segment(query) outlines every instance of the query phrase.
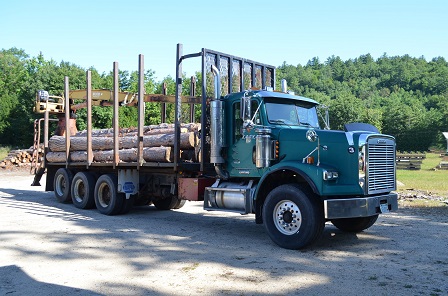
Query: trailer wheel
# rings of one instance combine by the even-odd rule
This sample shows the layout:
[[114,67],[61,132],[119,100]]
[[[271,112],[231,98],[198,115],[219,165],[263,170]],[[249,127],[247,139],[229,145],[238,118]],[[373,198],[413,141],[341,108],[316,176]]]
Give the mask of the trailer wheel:
[[168,197],[163,199],[153,200],[153,203],[155,207],[159,210],[167,210],[178,209],[182,207],[185,203],[184,201],[182,204],[182,200],[178,199],[176,196],[171,196],[173,197]]
[[106,215],[114,215],[118,214],[122,210],[123,202],[125,198],[124,193],[120,193],[117,191],[118,183],[118,179],[116,175],[106,174],[99,177],[97,181],[95,186],[94,197],[96,206],[99,212]]
[[187,200],[179,199],[178,200],[178,201],[175,206],[174,209],[179,209],[183,207],[185,205],[186,201]]
[[95,189],[95,177],[91,173],[87,172],[78,172],[74,177],[72,182],[71,191],[71,196],[73,203],[77,208],[84,209],[92,209],[95,205],[94,193]]
[[337,219],[331,220],[332,224],[336,227],[342,231],[349,232],[360,232],[374,225],[378,218],[378,214],[374,216],[367,217],[349,218]]
[[270,238],[278,245],[287,249],[300,249],[312,243],[319,238],[323,230],[325,221],[323,214],[323,208],[311,192],[306,191],[296,184],[286,184],[273,189],[268,195],[264,203],[263,210],[263,215],[265,227]]
[[71,184],[73,179],[73,175],[71,171],[65,168],[59,168],[56,172],[54,178],[54,192],[55,196],[59,202],[64,203],[68,203],[72,201],[70,192],[71,190]]

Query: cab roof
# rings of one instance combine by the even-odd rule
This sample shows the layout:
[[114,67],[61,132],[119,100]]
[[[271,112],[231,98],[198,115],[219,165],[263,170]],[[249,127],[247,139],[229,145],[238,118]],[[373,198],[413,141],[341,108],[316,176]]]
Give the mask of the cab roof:
[[[320,104],[316,101],[312,99],[287,93],[279,92],[275,91],[257,90],[251,90],[247,95],[252,96],[256,95],[265,98],[271,98],[286,99],[299,101],[306,102],[317,105],[319,105]],[[235,93],[227,95],[230,97],[235,97],[233,96],[242,97],[244,93],[245,92],[238,92],[240,93]]]

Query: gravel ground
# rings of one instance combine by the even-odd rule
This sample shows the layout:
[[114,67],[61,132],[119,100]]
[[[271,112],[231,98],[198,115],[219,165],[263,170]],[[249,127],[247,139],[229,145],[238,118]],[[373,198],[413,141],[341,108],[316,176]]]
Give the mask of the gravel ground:
[[343,233],[330,224],[326,226],[323,236],[317,243],[305,250],[297,251],[281,249],[270,241],[262,225],[256,225],[252,215],[245,216],[229,213],[203,211],[201,202],[188,202],[182,209],[175,211],[158,211],[152,206],[134,208],[128,215],[110,217],[99,214],[96,210],[80,210],[69,204],[60,204],[56,202],[52,192],[45,192],[43,187],[31,187],[32,177],[28,172],[0,170],[0,295],[255,295],[281,295],[285,294],[328,295],[448,295],[448,208],[401,208],[398,212],[380,216],[376,224],[364,232],[357,234]]

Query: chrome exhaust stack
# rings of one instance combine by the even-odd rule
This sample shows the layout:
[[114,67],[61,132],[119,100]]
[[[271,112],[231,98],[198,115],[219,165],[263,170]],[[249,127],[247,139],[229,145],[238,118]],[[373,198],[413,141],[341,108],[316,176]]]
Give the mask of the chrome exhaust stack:
[[289,92],[287,90],[287,83],[286,79],[282,79],[281,82],[281,92],[285,93]]
[[215,83],[214,98],[210,103],[211,121],[211,135],[210,162],[215,165],[215,170],[219,177],[223,179],[229,179],[229,173],[222,168],[221,164],[225,162],[224,158],[221,155],[221,151],[224,146],[224,131],[223,129],[224,125],[223,102],[219,100],[220,96],[220,77],[219,70],[212,64],[211,69],[214,76],[214,85]]

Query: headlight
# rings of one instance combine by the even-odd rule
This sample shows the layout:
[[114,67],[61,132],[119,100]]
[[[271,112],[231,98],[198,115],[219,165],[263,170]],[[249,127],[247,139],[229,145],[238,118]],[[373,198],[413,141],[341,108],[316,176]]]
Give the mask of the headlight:
[[323,174],[323,179],[326,180],[333,180],[338,178],[338,172],[334,171],[324,171]]
[[361,147],[360,147],[359,151],[358,160],[358,170],[359,180],[359,184],[364,191],[365,185],[365,176],[366,170],[365,151],[365,146]]

